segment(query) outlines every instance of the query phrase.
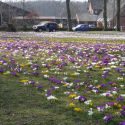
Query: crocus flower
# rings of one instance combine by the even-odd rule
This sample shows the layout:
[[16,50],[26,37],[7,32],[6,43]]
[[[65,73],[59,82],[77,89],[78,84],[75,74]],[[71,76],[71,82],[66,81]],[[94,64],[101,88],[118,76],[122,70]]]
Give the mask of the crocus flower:
[[44,87],[42,85],[38,85],[35,87],[39,90],[40,90]]
[[76,94],[71,94],[70,93],[69,98],[75,98],[76,96]]
[[86,105],[92,105],[92,100],[88,100],[84,102]]
[[97,109],[99,112],[103,112],[105,108],[104,106],[97,106]]
[[80,102],[84,102],[87,101],[87,98],[83,96],[80,96],[79,99]]
[[118,124],[120,125],[125,125],[125,121],[123,121]]
[[105,115],[107,116],[103,116],[105,117],[103,118],[106,123],[110,122],[112,120],[112,116],[110,115]]
[[119,96],[115,99],[118,101],[123,101],[125,99],[121,96]]
[[57,98],[55,96],[51,95],[47,97],[47,100],[57,100]]
[[125,116],[125,111],[123,109],[121,112],[122,117],[123,116]]
[[70,107],[72,108],[76,106],[75,105],[74,103],[70,103],[69,106]]
[[4,71],[1,67],[0,69],[0,73],[3,73]]
[[77,107],[73,109],[75,110],[73,111],[80,112],[83,110],[81,108]]
[[91,107],[89,111],[88,110],[88,115],[91,116],[92,116],[94,112],[93,111]]
[[122,106],[122,108],[125,112],[125,106]]

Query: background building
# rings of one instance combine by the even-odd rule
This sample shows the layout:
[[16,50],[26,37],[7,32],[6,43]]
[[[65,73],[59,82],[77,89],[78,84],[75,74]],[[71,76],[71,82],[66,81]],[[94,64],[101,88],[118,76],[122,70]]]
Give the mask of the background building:
[[[97,18],[97,26],[101,28],[103,28],[104,24],[103,13],[103,2],[105,1],[101,0],[89,0],[88,9],[88,10],[91,14],[98,15]],[[116,28],[116,24],[117,8],[117,4],[116,2],[118,1],[114,0],[107,0],[107,16],[108,28],[112,29]],[[124,14],[125,10],[125,0],[121,0],[121,9],[120,20],[121,30],[125,30],[125,12]]]
[[14,24],[15,23],[13,19],[15,16],[23,16],[23,17],[27,15],[29,15],[30,12],[27,11],[17,7],[10,5],[6,3],[4,3],[0,1],[0,25]]

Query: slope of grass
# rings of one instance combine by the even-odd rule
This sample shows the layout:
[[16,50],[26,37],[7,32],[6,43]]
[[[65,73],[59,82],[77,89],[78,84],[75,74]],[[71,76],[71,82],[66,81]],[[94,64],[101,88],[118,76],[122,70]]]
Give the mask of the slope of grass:
[[[100,41],[90,39],[74,38],[43,38],[47,41],[44,43],[36,38],[25,42],[22,40],[20,45],[17,40],[7,41],[6,40],[6,44],[1,47],[0,59],[7,61],[9,66],[0,63],[0,67],[5,68],[4,72],[0,74],[0,125],[104,125],[105,123],[103,119],[104,115],[109,113],[114,114],[120,109],[118,107],[112,108],[101,113],[97,111],[96,106],[112,101],[116,102],[116,97],[122,93],[124,93],[124,89],[120,88],[120,85],[124,85],[124,81],[117,81],[117,77],[123,77],[112,68],[109,74],[109,77],[105,79],[101,78],[103,70],[107,66],[99,67],[98,68],[98,64],[94,67],[87,69],[87,63],[91,64],[92,62],[93,53],[98,55],[99,59],[102,60],[103,56],[102,50],[104,50],[104,46],[106,49],[106,53],[114,55],[119,58],[119,54],[120,55],[124,53],[118,47],[118,51],[111,52],[113,47],[117,50],[117,44],[124,43],[125,41]],[[66,47],[68,48],[62,53],[76,58],[78,57],[77,52],[78,46],[80,49],[82,45],[82,48],[81,52],[86,53],[90,60],[84,65],[75,64],[74,62],[70,62],[67,58],[66,61],[67,65],[60,70],[57,69],[58,65],[62,63],[58,58],[62,49]],[[74,94],[76,90],[77,95],[83,95],[89,99],[92,99],[93,103],[91,106],[85,106],[84,103],[80,103],[77,99],[77,101],[72,98],[69,98],[70,95],[64,95],[64,92],[66,92],[68,91]],[[87,88],[91,84],[96,87],[102,83],[106,84],[111,81],[115,82],[113,85],[109,85],[105,88],[99,88],[99,94],[96,94]],[[103,97],[98,95],[109,90],[114,87],[118,87],[118,95],[111,98]],[[59,87],[59,89],[51,93],[57,96],[58,100],[47,100],[45,95],[47,90],[48,90],[54,86]],[[64,83],[60,84],[56,84],[56,83],[48,80],[43,77],[45,75],[54,76],[58,79],[61,79]],[[91,47],[91,44],[98,45],[98,43],[102,44],[103,49],[100,47],[100,53],[95,53],[92,49],[92,47],[89,48],[88,43]],[[84,110],[81,112],[75,112],[72,108],[68,107],[71,102],[75,103],[77,106],[82,108]],[[112,120],[108,125],[116,125],[125,118],[120,116]],[[19,81],[23,79],[34,80],[36,85],[25,85]],[[83,81],[89,85],[84,85],[77,88],[75,80]],[[68,77],[67,83],[74,83],[73,86],[68,88],[63,80],[64,77]],[[94,108],[94,115],[89,117],[88,113],[89,108]],[[44,85],[42,90],[38,91],[37,84]],[[19,74],[16,70],[19,66],[23,69]],[[32,67],[37,64],[40,68],[34,70]],[[15,47],[20,47],[18,52],[15,54]],[[35,71],[40,74],[37,75],[31,74]],[[42,64],[48,64],[48,68],[43,66]],[[53,50],[49,55],[47,50]],[[31,60],[26,56],[31,54]],[[16,72],[16,75],[13,75],[9,72]],[[120,62],[114,66],[119,67]],[[74,73],[79,73],[80,71],[80,75],[74,75]],[[45,47],[43,51],[40,50],[43,46]],[[125,99],[122,103],[120,102],[121,105],[124,105]],[[74,47],[70,47],[69,41],[73,46]],[[32,43],[35,39],[37,43]],[[75,59],[79,63],[80,59]],[[51,56],[52,60],[48,60]],[[32,64],[28,63],[32,60]],[[66,71],[67,75],[63,75]],[[84,49],[84,42],[86,46]],[[114,43],[111,45],[108,43]],[[10,65],[13,68],[9,68]],[[121,66],[120,68],[125,69]],[[8,47],[8,50],[5,48]],[[52,41],[48,43],[48,41]]]

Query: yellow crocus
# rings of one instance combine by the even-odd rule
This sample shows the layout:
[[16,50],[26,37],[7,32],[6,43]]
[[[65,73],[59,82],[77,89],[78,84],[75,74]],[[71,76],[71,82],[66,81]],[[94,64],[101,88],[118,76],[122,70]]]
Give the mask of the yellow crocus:
[[73,111],[80,112],[83,110],[81,108],[77,107],[73,109],[75,110]]
[[76,106],[75,105],[74,103],[70,103],[69,106],[70,107],[72,108]]

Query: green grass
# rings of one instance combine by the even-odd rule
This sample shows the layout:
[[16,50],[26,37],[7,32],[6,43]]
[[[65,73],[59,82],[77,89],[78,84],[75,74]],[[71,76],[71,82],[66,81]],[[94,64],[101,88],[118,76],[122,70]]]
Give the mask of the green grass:
[[73,42],[77,43],[76,42],[80,43],[78,42],[85,43],[101,43],[99,42],[103,43],[116,44],[125,44],[125,40],[104,40],[103,38],[103,40],[88,38],[44,38],[44,40],[47,40],[53,42],[70,42],[75,43]]
[[[57,85],[61,88],[58,90],[54,91],[54,95],[59,98],[58,100],[48,101],[45,96],[45,92],[43,90],[40,92],[34,87],[30,85],[23,86],[25,85],[22,84],[18,82],[22,79],[24,79],[33,80],[43,85],[44,89],[48,89],[56,84],[52,83],[44,78],[43,79],[43,74],[41,72],[47,70],[47,69],[43,67],[37,71],[41,73],[40,74],[40,76],[35,76],[27,74],[20,73],[19,76],[15,77],[9,74],[8,75],[0,74],[0,125],[105,125],[104,120],[103,122],[104,113],[99,113],[95,110],[93,116],[88,116],[87,112],[90,107],[84,106],[84,104],[77,102],[79,101],[74,101],[74,103],[78,106],[83,108],[83,112],[74,112],[68,105],[68,104],[73,101],[63,94],[64,91],[70,90],[63,86]],[[63,71],[67,71],[68,75],[68,82],[71,82],[77,79],[90,82],[89,83],[89,84],[98,85],[101,83],[106,83],[110,80],[115,81],[118,76],[119,78],[119,74],[115,73],[113,69],[110,74],[110,78],[109,78],[102,80],[100,77],[102,73],[102,71],[98,68],[94,70],[87,70],[90,72],[86,73],[82,71],[87,69],[84,66],[80,68],[80,76],[72,76],[71,74],[78,69],[74,68],[70,68],[69,66],[71,66],[75,65],[71,63],[63,69]],[[103,43],[101,42],[108,43],[125,43],[125,41],[120,40],[118,41],[110,41],[112,40],[102,41],[89,39],[77,38],[43,38],[46,40],[58,42],[78,42],[83,43],[81,42],[88,43],[90,42],[95,43]],[[84,93],[85,88],[86,89],[84,85],[80,90],[77,90],[78,94],[81,95],[85,95],[88,99],[93,99],[94,106],[102,104],[106,102],[114,101],[114,98],[109,98],[97,96],[98,95],[91,93],[93,92]],[[28,62],[21,54],[17,55],[13,58],[20,64],[25,64],[24,69],[30,73],[32,72],[32,71],[27,64]],[[49,64],[50,62],[40,58],[41,57],[43,56],[42,53],[38,53],[37,50],[34,55],[33,58],[33,63],[38,63],[41,67],[41,62],[44,62]],[[116,125],[120,122],[119,121],[125,119],[121,117],[117,119],[115,119],[107,125]],[[64,77],[63,73],[61,72],[60,71],[60,75],[56,74],[56,77],[60,79]],[[114,109],[110,109],[109,111],[104,112],[108,114],[110,111],[113,115],[113,113],[118,110]],[[49,69],[49,74],[51,75],[55,75],[55,71],[50,71]],[[120,89],[120,93],[124,93],[124,89]],[[100,91],[104,92],[109,89],[105,87],[105,90]],[[88,79],[87,74],[91,76],[90,80]],[[98,80],[98,83],[94,83],[94,80]],[[122,82],[119,82],[119,84],[124,84],[123,80]],[[69,51],[69,54],[72,54],[72,51]],[[7,53],[2,53],[5,54],[9,54],[7,50]],[[115,53],[111,53],[117,55],[117,53],[113,52]],[[37,40],[39,39],[35,38],[33,39]],[[39,41],[39,44],[41,44],[41,41]],[[35,54],[38,54],[37,57]],[[55,66],[52,67],[55,68]],[[48,57],[43,57],[46,58]]]
[[19,84],[15,78],[4,77],[0,75],[0,80],[1,78],[0,85],[0,125],[88,125],[96,125],[96,124],[100,125],[99,120],[94,120],[92,123],[91,118],[90,118],[85,114],[87,113],[82,113],[78,114],[72,111],[68,110],[67,109],[65,102],[61,100],[60,101],[56,101],[48,102],[44,96],[36,91],[36,89],[31,87],[25,87]]

